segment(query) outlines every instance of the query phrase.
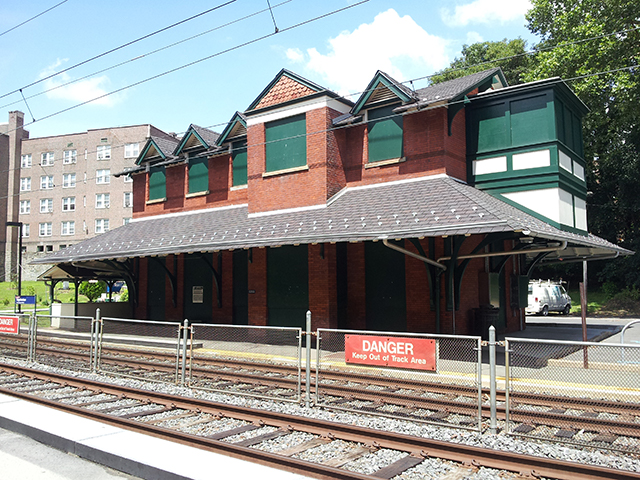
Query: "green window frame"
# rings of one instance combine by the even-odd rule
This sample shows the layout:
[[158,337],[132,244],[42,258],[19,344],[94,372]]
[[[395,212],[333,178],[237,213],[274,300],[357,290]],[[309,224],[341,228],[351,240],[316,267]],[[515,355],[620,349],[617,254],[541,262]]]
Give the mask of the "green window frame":
[[232,186],[241,186],[247,184],[247,145],[246,141],[232,142]]
[[368,110],[368,162],[375,162],[385,160],[400,158],[403,156],[403,119],[402,115],[394,114],[393,110],[398,105],[392,105],[374,109]]
[[195,157],[189,159],[188,176],[188,192],[189,194],[205,192],[208,191],[209,184],[208,157]]
[[149,186],[149,201],[156,200],[162,200],[166,199],[166,173],[164,167],[150,167]]
[[302,114],[267,123],[265,127],[266,151],[266,171],[271,172],[299,167],[307,165],[306,136],[306,115]]

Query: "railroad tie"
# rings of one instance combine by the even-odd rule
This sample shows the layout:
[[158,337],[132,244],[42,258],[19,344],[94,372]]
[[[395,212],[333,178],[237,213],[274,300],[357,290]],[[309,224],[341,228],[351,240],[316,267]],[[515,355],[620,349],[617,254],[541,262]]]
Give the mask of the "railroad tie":
[[286,435],[290,434],[292,432],[282,429],[278,429],[278,430],[260,435],[240,441],[241,442],[234,442],[234,445],[248,447]]
[[421,463],[425,459],[419,456],[408,455],[371,474],[374,477],[388,480],[403,473],[407,470]]
[[276,453],[285,456],[292,456],[302,452],[316,447],[322,445],[329,443],[331,440],[327,438],[322,437],[318,437],[307,441],[295,446],[282,450]]
[[207,438],[215,440],[219,440],[236,435],[250,431],[260,428],[260,426],[253,424],[248,424],[228,430],[219,432],[206,436]]
[[370,453],[370,448],[365,446],[359,446],[354,449],[343,456],[334,458],[328,459],[319,463],[323,464],[322,465],[339,468],[340,467],[369,453]]

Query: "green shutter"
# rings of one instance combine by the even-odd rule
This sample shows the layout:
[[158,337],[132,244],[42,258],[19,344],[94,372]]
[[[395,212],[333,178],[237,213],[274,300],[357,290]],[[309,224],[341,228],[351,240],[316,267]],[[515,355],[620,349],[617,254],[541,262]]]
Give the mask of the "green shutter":
[[166,175],[164,167],[153,167],[150,169],[149,188],[149,200],[166,199]]
[[270,172],[297,167],[304,166],[307,164],[306,153],[306,120],[305,114],[274,121],[266,124],[266,171]]
[[402,115],[393,114],[393,110],[397,105],[369,110],[368,115],[368,161],[373,162],[390,159],[401,158],[403,154],[403,119]]
[[516,146],[529,145],[537,143],[549,141],[553,139],[553,133],[552,109],[547,109],[546,95],[541,95],[535,97],[512,101],[510,106],[511,116],[511,145]]
[[232,145],[233,155],[232,153],[233,186],[247,185],[247,151],[246,142],[234,142]]
[[478,109],[476,113],[478,123],[477,142],[477,152],[492,151],[510,147],[509,129],[507,128],[506,107],[504,103]]
[[208,159],[205,157],[201,157],[197,158],[193,158],[189,159],[189,170],[188,172],[189,180],[188,194],[208,191]]

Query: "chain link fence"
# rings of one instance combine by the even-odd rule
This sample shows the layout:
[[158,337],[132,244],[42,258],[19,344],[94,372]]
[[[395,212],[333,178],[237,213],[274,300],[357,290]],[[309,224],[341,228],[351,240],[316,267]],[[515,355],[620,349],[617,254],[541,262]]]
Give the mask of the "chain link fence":
[[189,362],[188,382],[190,387],[204,390],[296,402],[301,401],[302,330],[299,328],[225,325],[213,324],[193,324],[188,358]]
[[476,337],[319,329],[317,339],[317,360],[316,365],[315,404],[328,408],[359,412],[475,430],[482,430],[481,402],[481,338]]
[[506,354],[506,430],[511,434],[600,448],[619,450],[640,453],[640,345],[629,345],[586,342],[571,342],[506,338],[505,342]]

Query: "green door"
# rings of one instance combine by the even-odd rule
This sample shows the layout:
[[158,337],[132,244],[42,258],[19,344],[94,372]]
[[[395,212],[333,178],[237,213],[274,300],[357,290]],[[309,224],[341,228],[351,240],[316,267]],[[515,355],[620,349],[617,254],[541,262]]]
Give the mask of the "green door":
[[405,332],[406,328],[406,300],[405,277],[405,258],[403,254],[387,247],[381,242],[365,242],[365,277],[366,299],[366,330]]
[[184,272],[184,314],[186,319],[193,323],[211,323],[214,301],[217,308],[217,299],[213,299],[213,273],[210,266],[213,260],[213,254],[210,253],[206,254],[199,254],[185,255]]
[[267,253],[267,291],[268,313],[268,324],[272,326],[300,327],[305,329],[306,313],[309,307],[308,270],[308,250],[306,245],[299,246],[285,246],[278,248],[268,248]]
[[165,320],[165,284],[166,274],[164,269],[160,262],[164,262],[165,258],[149,258],[148,263],[147,301],[148,320],[152,320],[161,321]]
[[233,323],[236,325],[248,325],[248,250],[235,250],[233,253]]

